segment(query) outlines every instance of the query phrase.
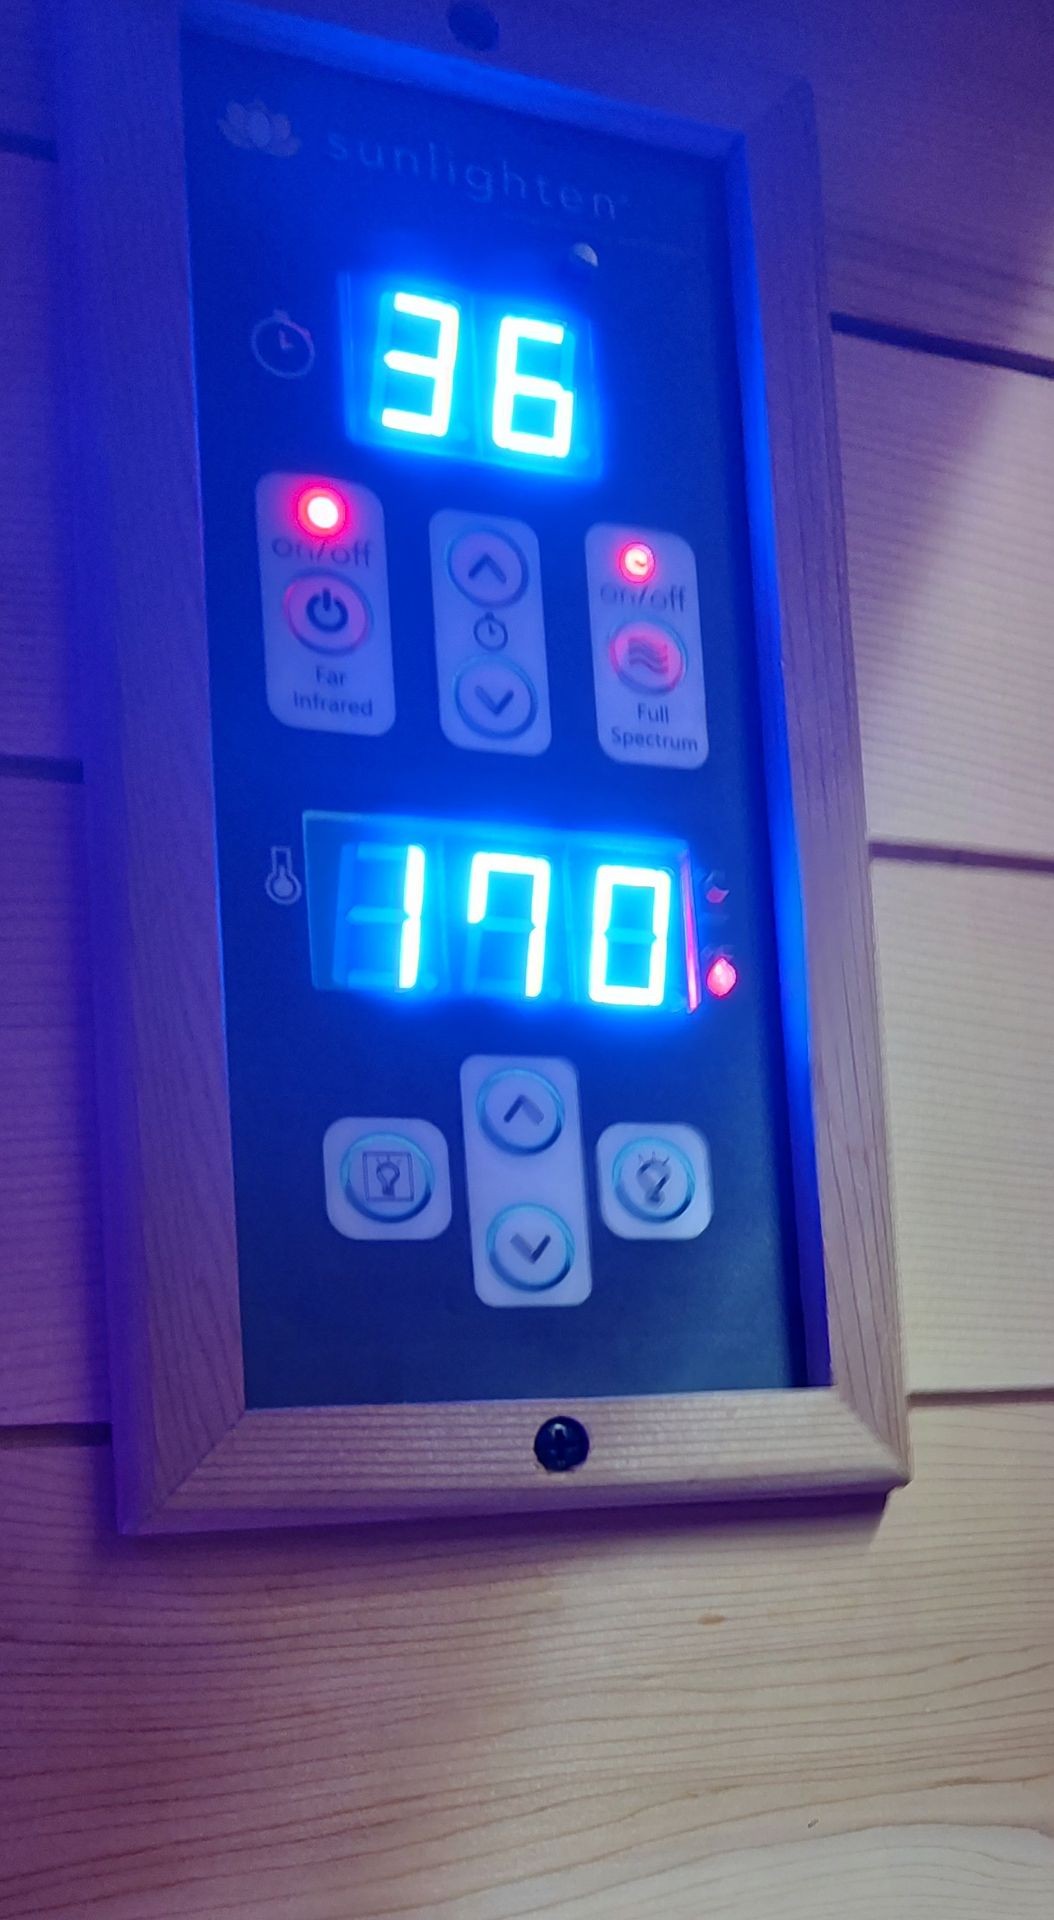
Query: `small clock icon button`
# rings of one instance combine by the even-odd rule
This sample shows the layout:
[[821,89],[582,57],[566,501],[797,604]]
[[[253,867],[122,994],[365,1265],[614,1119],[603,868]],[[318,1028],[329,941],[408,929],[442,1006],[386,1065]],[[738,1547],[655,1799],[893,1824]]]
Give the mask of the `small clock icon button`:
[[336,575],[317,573],[299,577],[290,584],[285,597],[285,614],[291,630],[304,645],[328,653],[351,652],[367,638],[370,628],[370,612],[366,600],[355,586]]

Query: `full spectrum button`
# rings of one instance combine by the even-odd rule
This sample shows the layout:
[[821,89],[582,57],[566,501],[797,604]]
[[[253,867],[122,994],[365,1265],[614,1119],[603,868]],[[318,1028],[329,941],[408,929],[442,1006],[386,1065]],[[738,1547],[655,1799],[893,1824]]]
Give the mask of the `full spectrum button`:
[[367,638],[370,627],[370,612],[365,598],[353,584],[339,576],[320,572],[299,576],[290,583],[285,596],[285,614],[292,632],[304,645],[328,653],[351,652]]
[[654,621],[635,620],[619,628],[612,638],[609,647],[609,655],[615,671],[624,684],[636,691],[645,694],[671,691],[679,685],[685,674],[686,660],[683,645],[673,629]]

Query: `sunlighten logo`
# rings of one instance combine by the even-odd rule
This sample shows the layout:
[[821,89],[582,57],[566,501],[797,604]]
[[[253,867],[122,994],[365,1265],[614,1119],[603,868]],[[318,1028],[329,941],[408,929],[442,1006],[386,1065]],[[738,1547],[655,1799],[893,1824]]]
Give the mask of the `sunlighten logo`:
[[504,158],[492,164],[462,160],[448,145],[429,140],[425,145],[390,144],[367,136],[350,140],[335,130],[328,132],[326,150],[330,158],[374,173],[387,172],[462,193],[480,206],[505,203],[536,207],[571,216],[584,216],[614,222],[620,208],[627,204],[627,196],[589,188],[539,172],[511,168]]

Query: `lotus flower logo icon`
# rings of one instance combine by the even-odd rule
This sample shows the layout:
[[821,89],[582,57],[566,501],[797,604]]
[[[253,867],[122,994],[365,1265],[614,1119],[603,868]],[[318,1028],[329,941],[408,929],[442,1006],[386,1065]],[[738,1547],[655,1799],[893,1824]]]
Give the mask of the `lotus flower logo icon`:
[[281,157],[293,155],[300,149],[301,141],[293,135],[288,116],[270,111],[259,99],[247,105],[229,102],[225,118],[218,122],[220,129],[231,144],[237,147]]

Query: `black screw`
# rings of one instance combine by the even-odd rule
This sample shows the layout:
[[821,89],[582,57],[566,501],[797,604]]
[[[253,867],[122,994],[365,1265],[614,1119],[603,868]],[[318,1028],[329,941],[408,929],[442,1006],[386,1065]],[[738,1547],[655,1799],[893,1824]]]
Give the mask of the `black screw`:
[[490,9],[474,0],[457,0],[448,10],[447,21],[453,36],[466,47],[479,52],[490,51],[497,46],[500,32],[498,21]]
[[590,1447],[589,1436],[584,1426],[577,1420],[568,1416],[557,1416],[543,1423],[535,1436],[534,1453],[541,1466],[548,1472],[567,1472],[580,1466],[587,1458]]

